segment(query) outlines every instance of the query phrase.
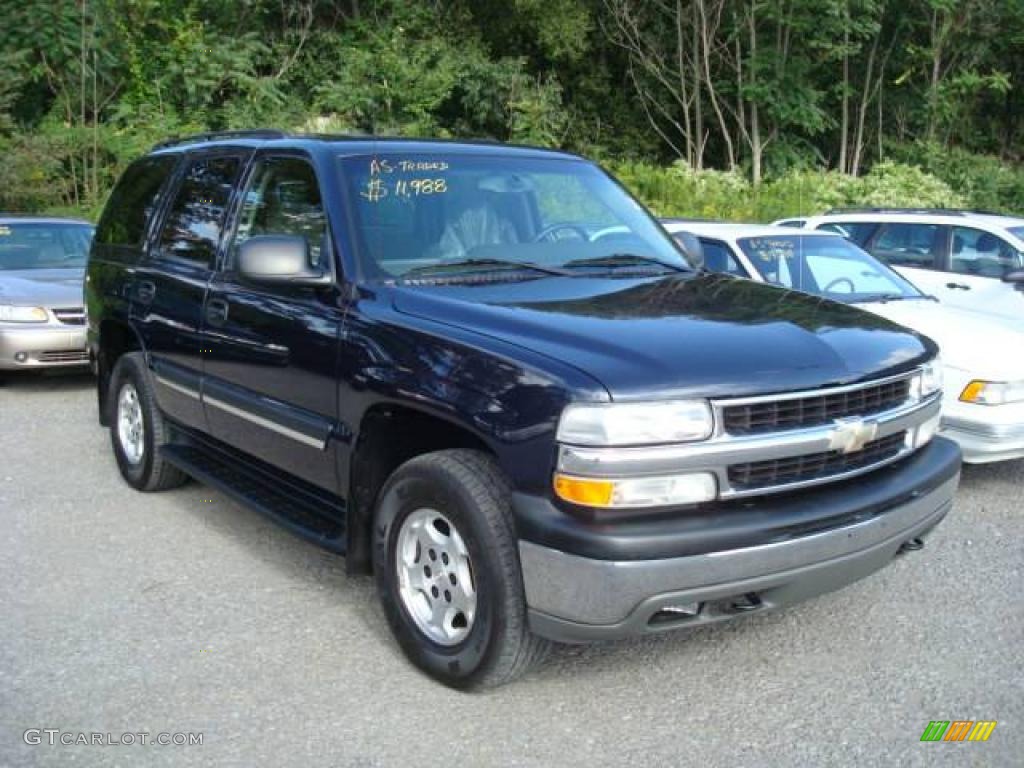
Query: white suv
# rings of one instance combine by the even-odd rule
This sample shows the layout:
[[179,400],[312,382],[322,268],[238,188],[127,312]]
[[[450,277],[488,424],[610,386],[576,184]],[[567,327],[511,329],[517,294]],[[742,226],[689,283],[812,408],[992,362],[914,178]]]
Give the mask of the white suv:
[[776,225],[833,231],[847,237],[877,258],[889,264],[923,290],[949,305],[1000,316],[1013,322],[1024,324],[1024,218],[954,210],[924,209],[844,209],[817,216],[779,220]]

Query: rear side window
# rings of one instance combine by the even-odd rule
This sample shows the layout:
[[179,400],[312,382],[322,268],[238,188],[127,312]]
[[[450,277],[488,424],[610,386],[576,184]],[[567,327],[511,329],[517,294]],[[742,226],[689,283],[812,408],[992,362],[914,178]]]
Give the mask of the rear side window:
[[960,274],[999,278],[1024,266],[1024,255],[1001,238],[991,233],[967,227],[953,227],[951,271]]
[[139,246],[144,239],[150,218],[159,205],[161,191],[167,178],[175,166],[177,158],[173,156],[147,157],[134,163],[125,171],[115,187],[107,203],[96,233],[96,241],[102,245]]
[[920,223],[894,223],[883,225],[868,249],[874,256],[891,265],[932,269],[936,268],[938,255],[942,248],[945,235],[944,229],[941,225]]
[[189,261],[202,266],[211,267],[218,247],[233,187],[241,166],[239,157],[204,157],[192,161],[186,169],[167,217],[159,241],[159,252],[161,256]]

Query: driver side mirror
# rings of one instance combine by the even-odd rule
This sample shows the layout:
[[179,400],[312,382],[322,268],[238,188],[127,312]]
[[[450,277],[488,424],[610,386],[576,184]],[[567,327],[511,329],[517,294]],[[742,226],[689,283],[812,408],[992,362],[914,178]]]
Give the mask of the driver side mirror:
[[1003,281],[1007,283],[1013,284],[1016,289],[1020,291],[1024,291],[1024,270],[1017,270],[1004,274]]
[[288,235],[259,235],[244,241],[238,251],[238,271],[242,277],[256,283],[313,287],[329,285],[333,281],[330,273],[311,266],[309,243],[305,237]]
[[672,236],[683,252],[688,262],[692,268],[699,271],[705,269],[705,261],[703,247],[699,239],[694,235],[688,232],[675,232]]

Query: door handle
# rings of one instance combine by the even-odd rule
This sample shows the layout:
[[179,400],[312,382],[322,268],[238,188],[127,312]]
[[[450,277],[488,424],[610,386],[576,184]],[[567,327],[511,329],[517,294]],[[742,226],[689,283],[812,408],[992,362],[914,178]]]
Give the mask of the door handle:
[[958,289],[962,290],[967,291],[971,290],[971,287],[965,284],[959,283],[951,282],[946,284],[946,287],[950,289]]
[[207,302],[205,314],[208,323],[215,326],[221,326],[227,321],[229,309],[227,302],[221,299],[212,299]]
[[135,292],[135,296],[137,300],[144,304],[151,304],[155,298],[156,292],[156,285],[151,281],[142,281],[136,284]]

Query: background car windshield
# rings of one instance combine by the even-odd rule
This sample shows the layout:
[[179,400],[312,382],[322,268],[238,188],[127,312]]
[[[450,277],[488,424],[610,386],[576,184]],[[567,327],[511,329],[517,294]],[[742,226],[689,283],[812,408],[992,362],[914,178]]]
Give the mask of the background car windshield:
[[584,161],[434,154],[386,154],[343,159],[343,175],[356,211],[356,235],[361,247],[364,273],[369,277],[389,278],[469,259],[524,261],[556,268],[571,261],[624,254],[647,257],[687,269],[684,256],[642,207],[600,170]]
[[93,231],[92,227],[83,224],[63,223],[8,222],[0,224],[0,270],[15,270],[81,268],[85,267]]
[[841,301],[868,301],[881,296],[895,296],[914,298],[922,296],[912,285],[873,257],[841,237],[818,236],[779,235],[779,236],[744,238],[737,242],[757,270],[767,282]]

